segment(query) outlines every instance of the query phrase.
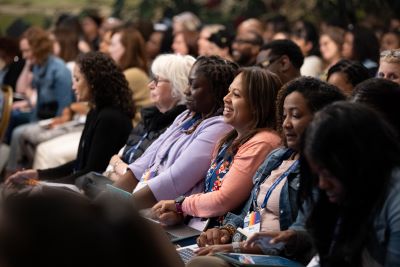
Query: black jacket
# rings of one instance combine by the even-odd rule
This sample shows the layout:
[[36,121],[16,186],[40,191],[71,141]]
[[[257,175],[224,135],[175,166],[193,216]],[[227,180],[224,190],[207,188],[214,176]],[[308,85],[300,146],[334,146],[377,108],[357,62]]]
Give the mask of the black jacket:
[[54,182],[69,183],[73,184],[76,178],[91,171],[102,172],[105,170],[111,157],[118,152],[123,145],[132,129],[132,123],[131,118],[117,109],[109,107],[99,110],[93,109],[88,113],[85,125],[79,144],[77,158],[72,161],[51,169],[38,170],[39,175],[39,179],[51,180]]
[[[164,113],[162,113],[154,106],[141,109],[141,115],[142,119],[138,125],[134,128],[130,134],[124,150],[122,158],[125,163],[129,164],[134,161],[141,156],[148,147],[166,130],[168,126],[170,126],[177,116],[181,113],[186,109],[186,105],[179,105]],[[145,133],[147,133],[146,138],[142,141],[130,160],[129,159],[131,155],[127,153],[132,147],[137,145],[140,140]]]

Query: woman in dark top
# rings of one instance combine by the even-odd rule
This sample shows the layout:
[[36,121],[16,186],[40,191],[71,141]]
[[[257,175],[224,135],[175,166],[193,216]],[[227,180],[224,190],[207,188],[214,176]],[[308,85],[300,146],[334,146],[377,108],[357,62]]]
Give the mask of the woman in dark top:
[[29,178],[41,180],[51,180],[54,182],[73,183],[77,177],[90,171],[104,171],[107,165],[108,159],[122,147],[128,137],[132,127],[131,119],[133,118],[135,110],[132,100],[132,94],[127,82],[123,74],[111,59],[102,53],[94,52],[90,52],[79,57],[74,68],[73,79],[73,87],[78,101],[89,101],[90,108],[80,142],[76,159],[58,167],[44,170],[27,170],[18,172],[8,178],[7,184],[20,183]]

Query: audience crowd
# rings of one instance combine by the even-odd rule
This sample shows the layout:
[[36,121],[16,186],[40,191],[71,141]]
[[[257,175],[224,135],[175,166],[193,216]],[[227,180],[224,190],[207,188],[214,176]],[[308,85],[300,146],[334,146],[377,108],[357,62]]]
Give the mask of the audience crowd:
[[[282,15],[263,21],[257,18],[244,19],[237,25],[207,24],[190,11],[177,14],[170,20],[126,22],[114,17],[104,18],[91,8],[78,14],[60,15],[50,29],[29,25],[18,37],[0,36],[0,85],[10,85],[13,90],[13,103],[7,128],[1,129],[0,170],[2,180],[0,207],[0,266],[86,266],[99,265],[126,266],[135,262],[146,262],[146,266],[234,266],[221,254],[237,252],[248,261],[245,255],[256,254],[267,261],[269,256],[279,256],[309,267],[358,266],[400,267],[400,29],[391,24],[385,29],[372,29],[362,24],[345,26],[328,22],[318,24],[302,19],[290,22]],[[183,261],[178,254],[181,243],[171,242],[165,231],[184,223],[202,230],[196,239],[188,239],[186,243],[197,246],[190,261]],[[0,119],[8,121],[1,107]]]

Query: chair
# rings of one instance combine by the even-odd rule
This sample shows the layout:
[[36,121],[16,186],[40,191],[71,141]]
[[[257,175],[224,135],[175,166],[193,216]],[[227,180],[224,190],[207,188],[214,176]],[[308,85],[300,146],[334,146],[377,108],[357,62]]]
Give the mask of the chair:
[[13,97],[13,91],[10,85],[4,85],[1,87],[2,101],[1,105],[0,130],[0,143],[2,142],[3,138],[8,126],[10,119],[12,109]]

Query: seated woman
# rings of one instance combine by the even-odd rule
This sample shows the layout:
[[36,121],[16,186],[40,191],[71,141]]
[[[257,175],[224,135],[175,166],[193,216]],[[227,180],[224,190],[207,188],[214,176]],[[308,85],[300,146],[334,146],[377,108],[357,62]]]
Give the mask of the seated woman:
[[77,193],[55,187],[38,186],[17,193],[6,190],[2,192],[0,204],[0,215],[2,219],[0,223],[0,261],[4,266],[15,267],[31,266],[33,267],[56,266],[64,267],[113,266],[117,267],[130,266],[134,260],[142,262],[149,267],[177,267],[184,266],[176,251],[163,231],[140,216],[126,199],[107,197],[99,201],[93,202]]
[[276,96],[281,86],[280,79],[274,74],[257,67],[243,68],[230,85],[229,92],[224,98],[224,121],[234,127],[232,131],[225,135],[215,148],[212,162],[205,178],[205,185],[203,193],[194,194],[185,198],[180,198],[176,200],[165,200],[158,203],[151,209],[156,217],[165,224],[172,225],[182,221],[184,215],[207,218],[214,218],[208,223],[208,227],[217,225],[222,222],[224,215],[228,212],[239,208],[247,199],[252,187],[252,178],[260,164],[271,151],[279,146],[281,142],[280,138],[276,132],[275,107]]
[[[385,119],[392,125],[397,132],[397,136],[399,137],[400,129],[400,119],[397,115],[400,111],[400,107],[398,104],[400,101],[400,86],[396,83],[386,79],[376,78],[372,78],[358,84],[354,89],[350,101],[352,102],[365,104],[369,106],[382,114]],[[311,200],[313,199],[307,199],[307,206],[303,206],[303,210],[299,212],[296,222],[290,226],[288,230],[277,232],[261,232],[248,239],[246,243],[250,246],[256,243],[254,241],[265,238],[271,238],[270,242],[274,243],[285,242],[286,244],[285,251],[290,250],[290,254],[295,255],[304,255],[305,248],[312,246],[312,240],[310,236],[306,231],[306,221],[310,213],[313,202]],[[308,196],[308,192],[301,195]],[[308,177],[308,175],[303,176]]]
[[114,181],[118,179],[119,175],[123,175],[127,169],[128,165],[140,157],[144,152],[167,128],[175,119],[176,117],[186,109],[185,101],[183,93],[187,86],[189,72],[195,61],[194,57],[171,54],[165,54],[157,57],[153,62],[151,69],[154,78],[148,85],[150,92],[150,96],[154,106],[141,109],[141,121],[132,131],[125,146],[121,149],[119,154],[113,156],[110,160],[109,165],[105,173],[107,177]]
[[327,75],[327,82],[336,86],[342,91],[345,95],[350,96],[352,92],[354,87],[361,82],[371,77],[367,68],[357,61],[353,61],[342,59],[330,68],[329,69]]
[[140,120],[140,112],[142,108],[151,105],[150,93],[147,87],[149,80],[149,78],[147,74],[149,70],[146,56],[145,43],[142,36],[139,31],[133,28],[117,28],[112,32],[110,45],[108,49],[108,52],[110,56],[123,71],[124,75],[128,82],[129,86],[133,93],[133,100],[137,108],[133,122],[135,127]]
[[380,55],[379,69],[378,70],[377,77],[387,79],[397,83],[400,84],[400,48],[396,49],[393,49],[382,51]]
[[352,96],[351,101],[359,103],[363,103],[373,108],[382,113],[387,120],[394,128],[398,134],[398,138],[400,141],[400,116],[397,115],[400,114],[400,85],[394,82],[387,79],[377,78],[371,78],[357,85],[354,90]]
[[[268,231],[278,231],[287,229],[296,219],[298,210],[297,200],[300,180],[299,149],[301,137],[304,131],[313,118],[315,112],[332,102],[344,99],[344,95],[335,87],[317,79],[309,77],[301,77],[284,85],[278,96],[277,105],[277,117],[285,143],[285,147],[277,149],[271,153],[257,171],[253,178],[254,184],[251,194],[241,213],[237,215],[230,213],[226,216],[223,227],[210,229],[200,235],[197,242],[201,248],[196,254],[205,255],[223,251],[228,252],[237,252],[257,254],[284,254],[283,247],[271,248],[267,245],[260,243],[251,247],[244,247],[243,236],[239,233],[235,234],[236,228],[243,227],[248,234]],[[188,266],[199,266],[203,264],[210,266],[220,263],[223,267],[230,265],[217,257],[195,257]]]
[[99,52],[90,52],[79,56],[74,68],[73,83],[73,88],[76,94],[78,101],[88,101],[91,109],[88,114],[80,142],[76,159],[61,166],[49,169],[39,170],[32,169],[18,172],[7,179],[6,183],[9,185],[16,183],[26,182],[28,178],[44,180],[51,180],[54,182],[73,183],[77,177],[90,171],[96,171],[101,172],[105,170],[107,165],[108,159],[122,147],[132,128],[132,120],[135,110],[131,93],[126,80],[122,73],[111,59],[105,55]]
[[223,97],[227,94],[229,85],[233,80],[238,67],[235,63],[214,56],[210,57],[199,57],[192,67],[189,76],[189,85],[185,92],[188,110],[179,115],[168,129],[149,147],[139,159],[129,165],[127,172],[113,184],[116,186],[130,192],[134,191],[133,198],[136,205],[140,208],[150,208],[160,200],[173,199],[182,195],[188,195],[202,191],[204,178],[211,160],[213,148],[218,140],[233,128],[224,122],[222,117],[223,103]]
[[361,104],[340,102],[329,106],[318,113],[306,132],[304,148],[304,153],[312,171],[316,174],[316,179],[312,185],[317,185],[320,190],[320,196],[315,204],[307,224],[308,231],[312,236],[319,255],[320,266],[400,266],[400,253],[399,249],[400,231],[400,147],[396,133],[390,125],[383,119],[381,115]]

